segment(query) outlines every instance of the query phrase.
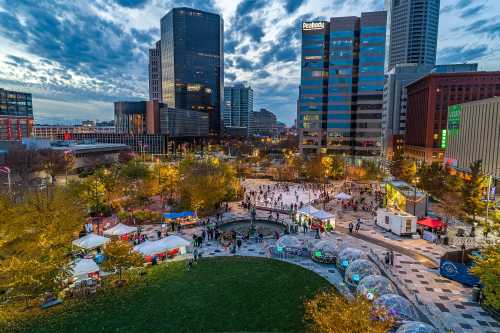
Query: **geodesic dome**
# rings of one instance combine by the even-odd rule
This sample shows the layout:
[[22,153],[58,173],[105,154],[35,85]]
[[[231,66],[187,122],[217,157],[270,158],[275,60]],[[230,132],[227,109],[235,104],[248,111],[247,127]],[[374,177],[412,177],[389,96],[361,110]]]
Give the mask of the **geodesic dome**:
[[355,248],[349,247],[347,247],[340,252],[337,258],[337,265],[340,270],[346,270],[351,263],[357,259],[366,258],[366,253],[361,250]]
[[438,333],[438,330],[428,324],[420,322],[407,322],[401,326],[397,329],[396,333]]
[[418,320],[418,314],[416,310],[412,304],[408,300],[401,296],[396,294],[387,294],[383,295],[374,301],[374,306],[377,307],[382,308],[388,311],[389,315],[393,316],[398,322],[405,321],[411,321]]
[[288,250],[298,249],[302,249],[303,246],[300,240],[298,240],[295,236],[285,235],[281,237],[280,237],[276,243],[276,248],[278,252],[280,252]]
[[313,260],[318,262],[327,263],[333,263],[338,255],[338,248],[335,242],[331,241],[324,240],[317,243],[312,247],[311,255]]
[[370,261],[366,259],[357,259],[350,264],[346,270],[344,278],[346,283],[352,287],[356,287],[363,278],[370,275],[375,275],[380,274],[380,270]]
[[383,295],[388,294],[392,294],[396,293],[396,289],[392,282],[384,276],[378,275],[368,275],[361,279],[357,287],[356,291],[358,295],[364,295],[368,300],[373,300]]

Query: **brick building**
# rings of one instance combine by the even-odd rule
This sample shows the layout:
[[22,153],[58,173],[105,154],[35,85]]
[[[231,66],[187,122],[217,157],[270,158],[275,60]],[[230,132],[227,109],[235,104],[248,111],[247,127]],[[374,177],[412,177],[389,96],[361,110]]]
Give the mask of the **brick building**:
[[407,127],[405,137],[405,153],[408,157],[429,163],[436,161],[443,161],[446,144],[446,133],[448,113],[448,106],[492,97],[500,95],[500,72],[470,72],[466,73],[433,73],[413,82],[407,86],[408,101],[407,110]]

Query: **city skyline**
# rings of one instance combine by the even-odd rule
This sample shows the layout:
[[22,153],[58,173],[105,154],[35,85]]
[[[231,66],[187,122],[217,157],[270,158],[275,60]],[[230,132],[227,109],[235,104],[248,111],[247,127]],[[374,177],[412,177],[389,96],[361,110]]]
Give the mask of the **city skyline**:
[[[90,4],[59,1],[48,3],[24,1],[10,2],[0,0],[0,66],[0,87],[32,93],[35,117],[38,122],[48,118],[98,119],[113,119],[113,100],[139,100],[148,98],[148,51],[159,38],[159,19],[173,7],[186,6],[221,14],[225,25],[225,85],[231,85],[240,82],[251,84],[255,91],[255,110],[264,107],[274,112],[279,119],[291,125],[296,115],[296,102],[300,77],[300,27],[302,21],[318,20],[333,16],[359,15],[363,12],[384,9],[384,0],[335,1],[278,1],[270,3],[263,1],[183,1],[177,2],[153,0],[146,1],[102,0]],[[476,1],[441,0],[437,63],[478,62],[480,70],[496,70],[500,61],[498,57],[500,35],[499,22],[492,14],[500,10],[500,4],[492,0]]]

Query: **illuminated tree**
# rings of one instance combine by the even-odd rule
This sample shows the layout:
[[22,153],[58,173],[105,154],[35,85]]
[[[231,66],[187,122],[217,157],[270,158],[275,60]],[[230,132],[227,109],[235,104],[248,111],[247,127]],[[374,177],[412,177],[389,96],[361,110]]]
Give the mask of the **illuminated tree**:
[[[358,297],[354,300],[350,301],[340,296],[334,292],[320,292],[313,298],[305,302],[305,319],[310,322],[310,331],[320,333],[361,333],[383,333],[388,331],[394,324],[394,319],[382,310],[378,309],[374,310],[370,301],[363,297]],[[375,318],[383,318],[386,320],[378,320]]]
[[473,162],[470,166],[470,179],[466,180],[463,186],[462,192],[463,208],[466,213],[472,217],[472,222],[476,222],[476,216],[480,215],[484,211],[485,205],[482,200],[483,198],[483,190],[485,186],[485,178],[482,172],[482,163],[479,159],[479,161]]
[[414,178],[417,170],[415,162],[407,158],[402,155],[396,155],[392,161],[390,169],[391,173],[395,178],[404,180],[411,183]]
[[127,242],[119,240],[116,240],[109,243],[105,246],[104,251],[105,260],[102,265],[102,268],[106,271],[118,271],[120,281],[122,278],[122,271],[129,268],[141,266],[144,262],[142,257],[139,253],[132,251],[132,246]]
[[496,310],[500,310],[500,246],[496,245],[490,245],[481,250],[481,255],[474,257],[474,266],[470,269],[472,273],[479,277],[483,286],[483,290],[485,297],[485,303]]

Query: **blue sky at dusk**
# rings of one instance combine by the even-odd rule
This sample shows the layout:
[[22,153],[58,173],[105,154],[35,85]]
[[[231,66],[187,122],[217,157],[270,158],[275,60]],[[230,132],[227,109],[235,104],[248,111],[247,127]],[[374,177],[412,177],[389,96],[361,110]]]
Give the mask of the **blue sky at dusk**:
[[[160,36],[160,18],[173,7],[186,6],[219,13],[223,16],[225,25],[225,83],[245,82],[255,89],[255,109],[265,107],[277,114],[279,119],[292,124],[296,114],[296,103],[300,73],[300,25],[303,20],[327,19],[332,16],[359,15],[362,11],[383,10],[383,0],[255,0],[248,1],[228,0],[99,0],[93,1],[63,0],[0,0],[0,87],[32,92],[35,116],[41,122],[64,118],[109,120],[113,118],[113,101],[146,99],[148,95],[147,51]],[[481,70],[496,70],[500,68],[500,0],[441,0],[441,11],[438,47],[438,63],[479,62]]]

